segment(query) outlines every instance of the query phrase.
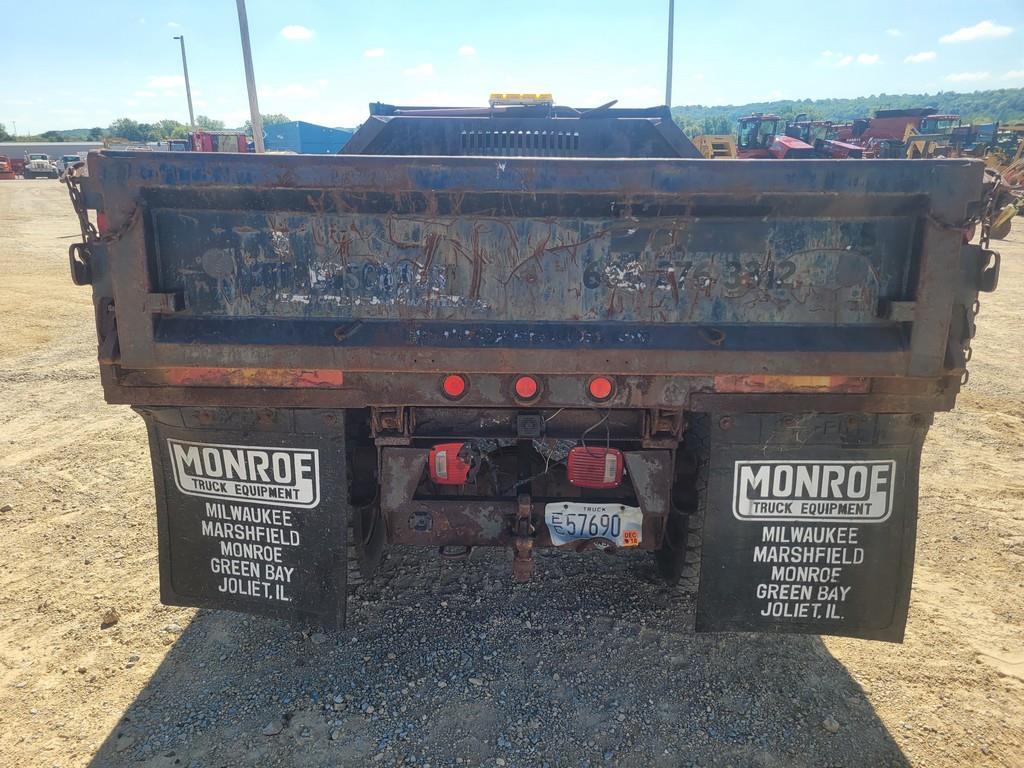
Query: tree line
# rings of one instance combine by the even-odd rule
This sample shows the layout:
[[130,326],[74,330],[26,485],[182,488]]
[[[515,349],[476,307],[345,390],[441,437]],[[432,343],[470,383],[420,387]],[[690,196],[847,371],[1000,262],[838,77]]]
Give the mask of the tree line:
[[675,120],[688,135],[713,134],[730,134],[735,131],[737,118],[756,112],[777,114],[789,120],[804,112],[813,120],[830,120],[834,122],[844,122],[863,117],[870,117],[878,109],[904,109],[920,107],[936,107],[940,112],[960,115],[965,122],[980,123],[997,121],[1001,123],[1024,122],[1024,88],[1009,88],[968,93],[945,92],[916,94],[883,94],[845,99],[778,100],[737,105],[714,106],[692,105],[673,107],[672,112]]
[[[46,131],[39,134],[14,136],[7,132],[4,124],[0,122],[0,141],[27,141],[50,142],[85,141],[113,141],[140,142],[188,138],[190,131],[190,126],[177,120],[165,119],[151,123],[141,122],[125,117],[115,120],[105,128],[98,126],[90,128]],[[225,122],[201,114],[194,119],[198,130],[225,130]],[[290,118],[285,114],[275,113],[261,115],[264,124],[290,122]],[[251,134],[251,123],[247,120],[238,130]]]

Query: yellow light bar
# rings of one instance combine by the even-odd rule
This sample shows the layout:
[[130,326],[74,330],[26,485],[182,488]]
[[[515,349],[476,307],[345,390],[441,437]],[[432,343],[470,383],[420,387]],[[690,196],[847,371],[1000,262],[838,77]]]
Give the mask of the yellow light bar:
[[490,106],[537,105],[553,105],[553,95],[550,93],[491,93],[489,99]]

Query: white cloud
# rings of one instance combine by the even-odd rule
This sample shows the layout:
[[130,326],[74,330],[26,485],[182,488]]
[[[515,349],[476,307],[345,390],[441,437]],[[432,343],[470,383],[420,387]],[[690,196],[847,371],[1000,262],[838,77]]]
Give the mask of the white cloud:
[[432,76],[434,73],[434,66],[430,63],[424,63],[408,68],[403,70],[403,74],[413,77],[423,77]]
[[989,79],[991,76],[989,72],[982,72],[968,72],[956,73],[947,75],[945,79],[950,82],[958,83],[965,82],[975,82]]
[[145,90],[138,90],[133,93],[133,96],[137,98],[155,98],[157,94],[151,91]]
[[902,36],[902,31],[898,29],[894,28],[885,29],[885,33],[887,36],[897,38]]
[[854,57],[851,55],[842,55],[837,62],[837,66],[842,67],[848,66],[854,61]]
[[979,40],[1000,38],[1010,35],[1013,31],[1012,27],[996,24],[986,19],[973,26],[961,28],[952,33],[942,36],[938,42],[943,43],[950,43],[967,42]]
[[383,48],[372,48],[364,51],[364,57],[371,58],[375,58],[384,56],[387,51]]
[[169,21],[168,23],[167,21],[167,27],[174,29],[180,28],[181,26],[182,25],[177,22],[173,21]]
[[862,53],[857,56],[857,63],[862,64],[869,65],[877,63],[880,59],[880,56],[877,54],[870,54]]
[[281,29],[280,33],[283,38],[290,40],[310,40],[314,35],[313,30],[301,25],[287,25]]
[[149,78],[146,87],[153,90],[176,90],[184,87],[184,77],[181,75],[166,75],[164,76],[153,76]]
[[830,50],[825,50],[820,53],[821,57],[826,58],[830,58],[835,54]]
[[705,73],[701,72],[697,72],[692,75],[692,80],[698,82],[702,82],[705,78]]
[[1005,73],[1002,77],[1002,79],[1007,80],[1020,80],[1024,79],[1024,69],[1020,70],[1011,70]]
[[935,60],[936,58],[936,53],[932,51],[924,51],[906,56],[903,62],[908,63],[917,64]]
[[469,45],[463,45],[458,48],[458,53],[460,56],[467,57],[476,56],[476,50],[473,46]]

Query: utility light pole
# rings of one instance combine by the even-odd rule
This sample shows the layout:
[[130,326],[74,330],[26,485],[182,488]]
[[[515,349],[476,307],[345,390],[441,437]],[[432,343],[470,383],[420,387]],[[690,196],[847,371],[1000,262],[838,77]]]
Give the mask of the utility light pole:
[[184,39],[183,35],[173,37],[180,42],[183,69],[190,121],[190,130],[194,133],[196,129],[193,108],[188,71]]
[[261,153],[265,152],[264,147],[262,121],[259,110],[253,68],[247,18],[245,6],[245,0],[236,0],[248,95],[251,122],[255,151]]
[[671,108],[672,90],[673,48],[674,18],[674,0],[669,0],[668,33],[667,58],[666,85],[665,105]]

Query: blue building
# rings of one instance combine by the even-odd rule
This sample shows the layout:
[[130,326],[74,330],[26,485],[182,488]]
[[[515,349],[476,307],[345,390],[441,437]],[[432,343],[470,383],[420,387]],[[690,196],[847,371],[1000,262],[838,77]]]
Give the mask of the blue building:
[[336,154],[352,135],[353,131],[322,126],[302,121],[293,121],[284,123],[264,124],[264,143],[267,151],[287,151],[303,154]]

